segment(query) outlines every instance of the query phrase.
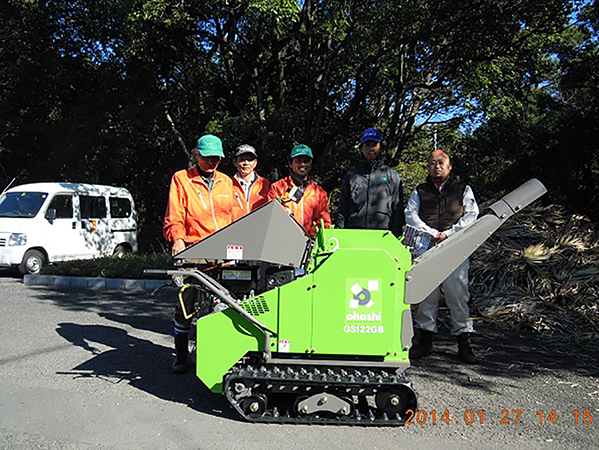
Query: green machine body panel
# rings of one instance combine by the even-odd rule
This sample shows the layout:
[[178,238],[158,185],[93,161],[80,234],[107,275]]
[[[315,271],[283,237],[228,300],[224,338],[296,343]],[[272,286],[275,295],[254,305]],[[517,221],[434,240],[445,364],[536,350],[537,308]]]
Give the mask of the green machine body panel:
[[278,296],[278,304],[279,308],[278,325],[277,352],[286,353],[305,353],[309,352],[311,345],[312,309],[312,296],[313,276],[310,274],[307,275],[276,289]]
[[322,230],[322,240],[315,249],[313,259],[317,262],[330,249],[334,250],[322,263],[313,269],[314,285],[312,292],[312,330],[311,349],[316,354],[345,355],[365,355],[393,360],[407,360],[401,341],[403,311],[410,307],[403,302],[405,273],[411,269],[411,255],[390,232],[375,230],[332,230]]
[[[196,376],[210,389],[216,393],[222,392],[223,375],[249,351],[259,351],[264,348],[265,336],[263,331],[231,309],[227,309],[221,312],[215,313],[198,319],[196,326],[197,331],[196,344]],[[265,325],[276,329],[278,313],[278,302],[275,290],[239,303],[241,307],[260,320]]]
[[[275,333],[269,346],[274,357],[283,358],[293,354],[307,354],[311,357],[342,361],[345,355],[370,356],[381,362],[407,362],[407,346],[402,341],[402,321],[404,313],[410,307],[403,302],[406,271],[411,270],[411,255],[390,232],[375,230],[347,230],[321,229],[318,234],[307,274],[291,282],[238,304]],[[264,332],[259,328],[228,308],[197,321],[197,375],[213,392],[221,392],[223,375],[248,352],[264,351]]]

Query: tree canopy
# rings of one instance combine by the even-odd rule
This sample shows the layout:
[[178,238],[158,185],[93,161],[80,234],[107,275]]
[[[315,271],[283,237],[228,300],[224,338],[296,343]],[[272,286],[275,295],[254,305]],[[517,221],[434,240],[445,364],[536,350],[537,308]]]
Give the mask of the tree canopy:
[[5,184],[16,176],[20,182],[69,180],[121,185],[131,189],[139,206],[146,247],[157,244],[171,174],[189,163],[189,150],[203,133],[219,134],[229,155],[237,144],[252,143],[260,154],[259,170],[273,180],[286,174],[288,150],[296,143],[307,143],[314,151],[316,176],[330,193],[354,159],[362,130],[373,125],[383,130],[388,160],[407,169],[424,157],[437,135],[439,145],[452,149],[460,161],[460,168],[486,195],[536,172],[545,182],[555,183],[555,198],[585,211],[595,203],[597,161],[587,159],[597,143],[597,3],[568,0],[404,0],[363,1],[221,0],[172,2],[165,0],[7,0],[0,5],[0,176]]

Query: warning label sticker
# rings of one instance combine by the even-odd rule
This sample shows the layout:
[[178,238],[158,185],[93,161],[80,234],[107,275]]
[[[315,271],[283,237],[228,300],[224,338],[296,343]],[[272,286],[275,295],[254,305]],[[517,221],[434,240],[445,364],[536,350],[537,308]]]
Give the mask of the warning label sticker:
[[290,352],[290,341],[288,340],[279,340],[279,352],[288,353]]
[[227,245],[226,259],[233,260],[242,260],[243,258],[243,246],[239,245]]

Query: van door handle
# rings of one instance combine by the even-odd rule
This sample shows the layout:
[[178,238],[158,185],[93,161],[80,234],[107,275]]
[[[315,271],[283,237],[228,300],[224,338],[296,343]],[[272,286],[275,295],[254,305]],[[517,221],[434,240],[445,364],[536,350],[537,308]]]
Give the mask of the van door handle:
[[72,222],[72,229],[76,229],[77,223],[78,222]]

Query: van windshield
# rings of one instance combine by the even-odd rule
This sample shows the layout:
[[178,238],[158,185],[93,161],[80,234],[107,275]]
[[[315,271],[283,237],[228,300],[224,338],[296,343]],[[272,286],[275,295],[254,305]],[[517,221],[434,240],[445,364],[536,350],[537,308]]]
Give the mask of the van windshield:
[[8,217],[31,218],[36,216],[48,195],[47,193],[35,192],[10,192],[3,195],[0,199],[0,217]]

